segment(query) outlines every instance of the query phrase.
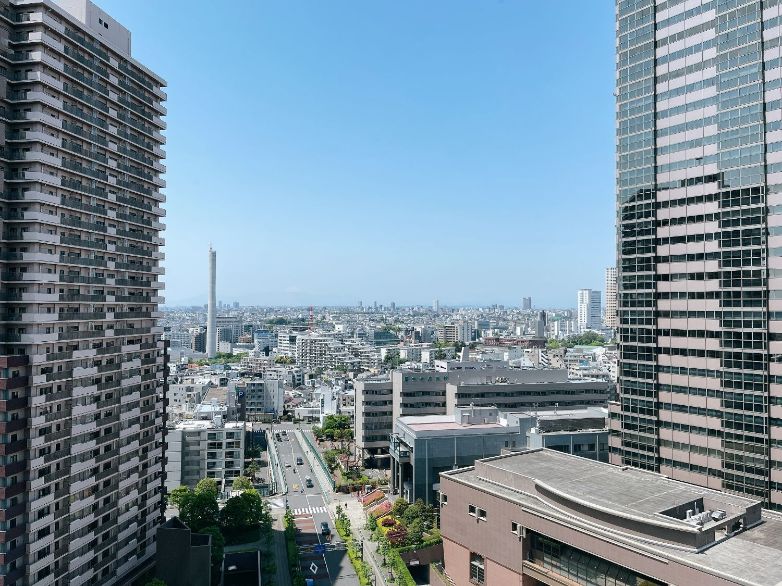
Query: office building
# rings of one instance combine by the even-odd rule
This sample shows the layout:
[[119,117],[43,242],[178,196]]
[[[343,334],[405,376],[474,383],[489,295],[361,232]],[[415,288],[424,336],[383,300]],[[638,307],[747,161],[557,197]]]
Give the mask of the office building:
[[532,308],[532,298],[530,297],[523,297],[522,300],[522,310],[525,311],[530,311]]
[[619,467],[541,448],[480,460],[472,467],[440,473],[440,519],[445,563],[430,575],[432,586],[505,586],[509,584],[662,586],[669,585],[748,586],[774,586],[782,582],[782,517],[761,508],[761,501],[680,482],[658,474],[629,467]]
[[616,267],[609,267],[605,269],[605,313],[603,321],[605,328],[613,330],[617,328],[617,271]]
[[588,330],[600,330],[602,325],[601,302],[601,295],[600,291],[588,289],[582,289],[578,291],[577,300],[577,326],[579,332],[584,332]]
[[222,415],[215,415],[206,420],[186,420],[172,426],[167,432],[166,443],[165,485],[168,492],[180,486],[194,487],[203,478],[212,478],[216,480],[221,491],[229,489],[235,477],[243,475],[244,458],[245,422],[225,423]]
[[389,376],[371,378],[367,377],[356,379],[353,384],[355,393],[355,442],[357,459],[373,466],[387,466],[389,457],[388,450],[388,442],[393,426],[393,384]]
[[2,398],[0,515],[2,519],[0,579],[5,586],[27,584],[118,584],[155,554],[155,537],[160,518],[162,459],[162,327],[157,327],[158,305],[162,303],[163,181],[164,80],[132,57],[130,31],[88,0],[7,2],[0,0],[0,56],[2,71],[3,186],[0,190],[2,221],[0,268],[3,295],[0,301],[0,394]]
[[228,389],[237,393],[240,404],[243,400],[245,411],[244,415],[247,421],[270,421],[282,415],[284,404],[283,380],[273,377],[259,377],[243,377],[238,379],[230,380],[228,384]]
[[547,316],[545,311],[539,311],[537,319],[535,323],[535,336],[538,338],[545,338],[547,330]]
[[439,299],[435,299],[433,303],[433,310],[435,313],[439,313],[440,309],[440,304]]
[[517,418],[510,426],[507,420],[501,419],[499,411],[494,407],[459,407],[450,415],[407,416],[395,420],[390,438],[391,472],[391,491],[411,503],[420,498],[428,504],[436,504],[440,472],[472,465],[478,459],[499,455],[504,448],[522,448],[526,443]]
[[235,343],[239,342],[239,337],[242,333],[242,319],[238,316],[217,316],[216,318],[217,340]]
[[782,82],[780,11],[779,3],[758,1],[685,3],[644,0],[617,4],[617,206],[620,369],[611,462],[640,467],[705,486],[757,496],[773,509],[782,506],[782,434],[782,364],[779,339],[782,332],[782,234],[779,227],[782,210],[782,103],[776,90]]
[[529,448],[546,448],[608,463],[609,454],[608,445],[608,411],[606,407],[588,406],[587,407],[555,408],[536,409],[532,411],[509,413],[504,415],[509,425],[518,425],[525,436],[525,446]]

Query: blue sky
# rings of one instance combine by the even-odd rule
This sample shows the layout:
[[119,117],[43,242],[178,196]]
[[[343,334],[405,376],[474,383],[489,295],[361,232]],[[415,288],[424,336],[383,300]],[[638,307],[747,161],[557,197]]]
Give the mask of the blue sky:
[[235,0],[226,4],[193,0],[98,0],[99,4],[133,32],[133,56],[168,79],[166,296],[168,304],[206,302],[208,242],[218,250],[218,298],[262,305],[306,305],[371,303],[428,304],[437,296],[443,304],[519,304],[522,296],[532,295],[535,306],[574,306],[578,287],[602,288],[604,266],[614,263],[614,2],[493,0]]

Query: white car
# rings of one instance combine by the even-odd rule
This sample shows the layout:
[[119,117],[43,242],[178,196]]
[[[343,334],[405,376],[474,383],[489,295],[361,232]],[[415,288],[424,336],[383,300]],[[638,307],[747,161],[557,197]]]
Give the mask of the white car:
[[285,461],[284,466],[288,468],[292,466],[291,465],[289,461]]

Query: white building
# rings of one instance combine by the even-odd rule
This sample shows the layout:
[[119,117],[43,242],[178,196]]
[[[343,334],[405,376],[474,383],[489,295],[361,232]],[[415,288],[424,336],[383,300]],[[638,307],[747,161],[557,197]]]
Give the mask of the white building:
[[284,404],[284,398],[283,381],[277,378],[269,377],[246,377],[229,382],[229,391],[236,391],[238,400],[244,397],[247,419],[251,421],[270,419],[280,416],[283,412]]
[[437,329],[437,337],[438,341],[448,343],[460,342],[468,344],[472,341],[472,324],[467,320],[462,320],[452,323],[439,325]]
[[224,423],[217,417],[213,420],[198,420],[182,422],[169,429],[166,438],[166,476],[165,485],[168,491],[184,485],[193,488],[202,478],[214,478],[222,490],[228,490],[234,478],[243,475],[245,422]]
[[617,314],[618,304],[617,281],[617,271],[616,267],[608,267],[605,271],[605,311],[604,324],[606,328],[613,330],[617,328]]
[[601,304],[601,292],[596,290],[586,289],[582,289],[578,291],[577,302],[577,324],[579,333],[589,330],[600,330],[602,325]]

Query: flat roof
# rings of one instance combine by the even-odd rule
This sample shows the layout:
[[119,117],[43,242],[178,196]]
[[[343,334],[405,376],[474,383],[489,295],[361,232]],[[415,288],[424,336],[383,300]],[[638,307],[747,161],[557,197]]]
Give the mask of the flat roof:
[[[760,509],[761,501],[681,482],[656,473],[603,463],[547,449],[535,449],[479,460],[474,467],[445,472],[441,476],[517,503],[523,508],[553,516],[561,523],[631,547],[662,556],[743,585],[760,586],[776,586],[782,582],[782,515]],[[708,510],[726,511],[725,521],[712,520],[709,516],[702,526],[686,521],[684,508],[690,508],[693,503],[700,503]],[[721,531],[723,524],[731,525],[738,517],[747,520],[747,528],[727,535]],[[687,539],[705,542],[697,546],[687,546]]]
[[606,407],[592,406],[585,407],[560,409],[553,410],[549,409],[507,412],[507,415],[533,416],[540,420],[576,419],[608,417],[608,410]]
[[422,416],[406,416],[397,418],[397,423],[401,424],[413,432],[438,431],[458,431],[482,429],[483,430],[489,430],[518,431],[518,428],[506,426],[498,422],[463,423],[455,418],[453,415],[426,415]]

